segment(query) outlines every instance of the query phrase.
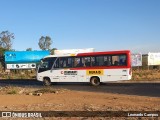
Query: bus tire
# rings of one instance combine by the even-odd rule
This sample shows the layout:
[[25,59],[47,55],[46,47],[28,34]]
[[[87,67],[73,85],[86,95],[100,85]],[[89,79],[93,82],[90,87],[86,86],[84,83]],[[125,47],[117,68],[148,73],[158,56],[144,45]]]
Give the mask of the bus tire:
[[90,81],[91,85],[96,86],[100,85],[100,81],[99,77],[93,76],[95,77],[91,77]]
[[43,81],[43,85],[46,86],[50,86],[51,84],[50,78],[46,77],[45,77]]

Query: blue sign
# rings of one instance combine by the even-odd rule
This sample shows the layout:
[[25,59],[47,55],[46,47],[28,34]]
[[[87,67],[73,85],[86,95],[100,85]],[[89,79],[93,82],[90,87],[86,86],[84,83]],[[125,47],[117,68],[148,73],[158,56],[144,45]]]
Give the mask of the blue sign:
[[6,51],[5,54],[5,62],[6,64],[13,63],[35,63],[40,62],[41,59],[46,56],[50,54],[50,52],[48,51]]

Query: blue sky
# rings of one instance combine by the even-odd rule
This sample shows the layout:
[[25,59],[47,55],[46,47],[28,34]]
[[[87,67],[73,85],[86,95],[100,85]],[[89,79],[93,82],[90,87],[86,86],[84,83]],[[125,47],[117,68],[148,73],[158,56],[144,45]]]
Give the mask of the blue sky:
[[0,32],[7,30],[15,34],[15,38],[13,41],[13,49],[18,50],[25,50],[30,47],[34,50],[39,50],[38,41],[41,36],[51,36],[53,43],[51,48],[66,49],[95,48],[96,51],[121,50],[128,49],[134,52],[140,52],[144,53],[151,52],[160,52],[160,0],[0,0]]

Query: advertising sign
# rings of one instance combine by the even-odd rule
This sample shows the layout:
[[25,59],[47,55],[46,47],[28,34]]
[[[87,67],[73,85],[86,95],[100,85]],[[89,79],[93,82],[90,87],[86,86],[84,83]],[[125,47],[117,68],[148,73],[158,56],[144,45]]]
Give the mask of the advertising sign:
[[7,69],[31,69],[36,68],[36,64],[38,61],[39,63],[41,59],[46,56],[50,54],[50,52],[48,51],[6,51],[5,54],[5,61]]
[[132,61],[131,59],[132,64],[131,62],[132,66],[142,66],[142,54],[140,53],[136,53],[138,54],[131,54],[131,57]]
[[32,69],[36,68],[36,64],[34,63],[29,63],[27,64],[7,64],[7,69]]
[[148,53],[148,65],[160,65],[160,53]]
[[21,63],[35,63],[41,61],[39,60],[46,56],[50,54],[50,52],[48,51],[6,51],[5,54],[5,62],[6,64]]
[[87,70],[86,73],[88,75],[103,75],[104,73],[104,71],[102,70],[97,69],[99,70],[94,69],[96,70]]

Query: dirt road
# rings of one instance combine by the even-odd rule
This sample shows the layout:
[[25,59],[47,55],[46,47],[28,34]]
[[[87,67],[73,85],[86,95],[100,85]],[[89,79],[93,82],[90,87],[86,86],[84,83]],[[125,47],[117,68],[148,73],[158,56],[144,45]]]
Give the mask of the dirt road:
[[[110,83],[95,87],[85,83],[69,83],[71,84],[63,83],[54,85],[50,87],[45,87],[40,83],[36,81],[20,81],[16,80],[14,81],[0,80],[0,107],[1,111],[160,111],[160,83]],[[38,90],[43,94],[38,96],[33,94],[28,95],[28,93],[33,93]],[[13,93],[16,88],[17,92]],[[49,91],[45,90],[49,88]]]

